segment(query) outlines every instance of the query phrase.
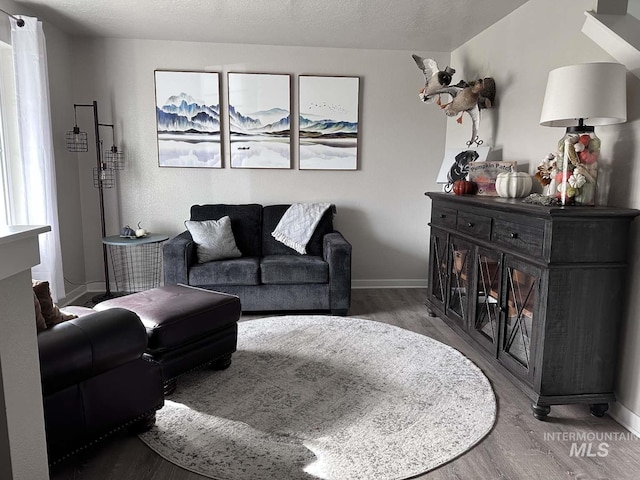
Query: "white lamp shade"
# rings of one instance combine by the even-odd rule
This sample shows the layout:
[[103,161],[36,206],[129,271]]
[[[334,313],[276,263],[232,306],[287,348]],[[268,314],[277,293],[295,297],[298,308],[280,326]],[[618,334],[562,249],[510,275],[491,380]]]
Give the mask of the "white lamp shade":
[[549,73],[547,86],[540,121],[542,126],[567,127],[578,125],[578,119],[584,119],[584,125],[603,125],[623,123],[627,121],[626,96],[626,69],[623,65],[615,63],[588,63],[561,67],[553,70]]

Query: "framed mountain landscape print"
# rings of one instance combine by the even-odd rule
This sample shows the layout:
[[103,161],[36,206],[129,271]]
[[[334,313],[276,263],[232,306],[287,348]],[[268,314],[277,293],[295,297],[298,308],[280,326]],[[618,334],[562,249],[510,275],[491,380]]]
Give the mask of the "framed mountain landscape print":
[[232,168],[291,168],[290,95],[290,74],[228,73],[229,125],[230,164]]
[[357,170],[359,91],[359,77],[339,77],[303,75],[299,77],[299,169],[304,170]]
[[159,167],[194,167],[221,168],[222,163],[220,127],[220,91],[219,74],[214,72],[192,72],[155,70],[156,111]]

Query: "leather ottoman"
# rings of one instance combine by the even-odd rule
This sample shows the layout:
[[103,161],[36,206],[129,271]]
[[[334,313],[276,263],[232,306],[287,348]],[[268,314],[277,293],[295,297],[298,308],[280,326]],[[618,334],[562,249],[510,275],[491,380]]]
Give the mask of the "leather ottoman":
[[152,358],[162,366],[165,394],[169,394],[175,390],[177,377],[183,373],[209,363],[213,369],[225,369],[230,365],[232,353],[236,351],[237,339],[237,323],[241,314],[241,306],[239,298],[235,296],[182,285],[168,285],[101,302],[93,308],[100,311],[112,308],[122,308],[135,312],[145,326],[148,338],[148,342],[145,356]]

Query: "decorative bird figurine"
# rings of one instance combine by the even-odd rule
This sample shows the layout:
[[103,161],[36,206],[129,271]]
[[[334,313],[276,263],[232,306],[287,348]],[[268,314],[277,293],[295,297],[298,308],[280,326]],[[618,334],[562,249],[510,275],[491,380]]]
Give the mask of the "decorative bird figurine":
[[451,102],[441,106],[447,116],[455,116],[461,114],[457,121],[458,123],[462,123],[462,117],[465,111],[469,114],[472,120],[472,133],[471,140],[466,144],[470,146],[474,143],[479,146],[483,141],[478,140],[478,132],[480,120],[479,98],[484,89],[484,80],[480,79],[470,83],[462,81],[455,85],[437,89],[431,95],[444,94],[449,94],[452,98]]
[[453,74],[454,74],[456,70],[447,66],[444,71],[439,69],[435,60],[429,58],[425,59],[417,55],[413,54],[412,56],[417,65],[423,72],[425,79],[425,86],[420,90],[419,95],[420,99],[426,103],[431,103],[437,98],[438,106],[440,103],[440,98],[438,94],[434,94],[435,91],[447,86],[451,83]]

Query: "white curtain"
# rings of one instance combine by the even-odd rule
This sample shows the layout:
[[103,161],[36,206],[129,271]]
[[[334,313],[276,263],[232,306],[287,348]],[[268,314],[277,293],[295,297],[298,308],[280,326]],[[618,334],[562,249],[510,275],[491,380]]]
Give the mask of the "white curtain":
[[17,200],[26,206],[26,217],[25,222],[31,225],[50,225],[53,231],[39,236],[41,263],[32,269],[32,275],[34,279],[49,281],[52,295],[54,301],[64,297],[65,293],[58,219],[55,163],[53,151],[46,49],[42,23],[35,18],[21,17],[25,22],[24,27],[18,27],[15,20],[11,19],[11,36],[16,84],[19,133],[22,161],[22,177],[24,198]]

